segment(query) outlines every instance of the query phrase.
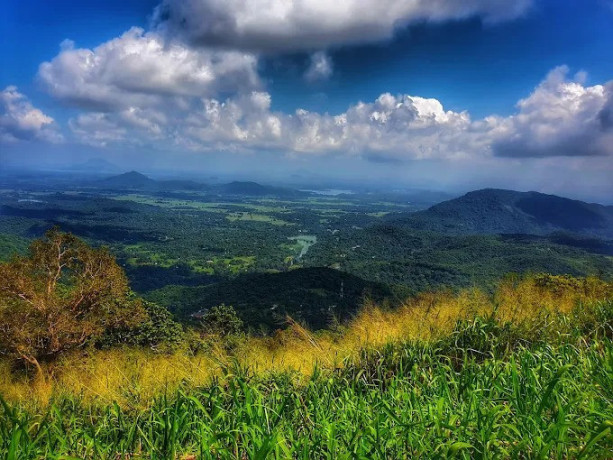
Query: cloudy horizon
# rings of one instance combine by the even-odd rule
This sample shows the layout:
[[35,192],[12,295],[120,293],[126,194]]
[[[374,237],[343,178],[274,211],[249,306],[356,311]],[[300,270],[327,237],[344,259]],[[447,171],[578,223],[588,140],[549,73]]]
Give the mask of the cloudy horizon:
[[[4,33],[11,43],[0,48],[4,68],[0,75],[0,161],[6,167],[64,165],[101,157],[121,166],[160,171],[224,173],[277,180],[300,176],[447,190],[494,187],[534,190],[610,203],[613,192],[613,64],[606,57],[613,38],[613,7],[606,0],[555,2],[548,0],[471,0],[460,3],[450,0],[345,0],[336,2],[259,0],[217,2],[213,0],[109,2],[107,12],[117,23],[90,20],[100,6],[86,0],[80,7],[61,0],[51,25],[45,28],[47,6],[33,0],[5,7]],[[32,28],[40,30],[41,37],[32,36]],[[23,56],[27,46],[37,51]]]

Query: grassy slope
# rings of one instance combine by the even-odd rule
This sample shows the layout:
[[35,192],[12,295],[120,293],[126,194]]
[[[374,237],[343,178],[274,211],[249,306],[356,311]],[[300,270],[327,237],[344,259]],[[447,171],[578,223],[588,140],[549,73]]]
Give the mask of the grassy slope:
[[[501,286],[493,298],[474,290],[454,295],[425,295],[392,312],[367,307],[342,333],[312,334],[296,325],[272,339],[250,338],[228,356],[213,348],[205,357],[191,357],[192,371],[209,368],[206,380],[189,384],[187,367],[181,376],[180,355],[164,357],[130,351],[74,355],[57,366],[51,404],[36,403],[37,389],[30,387],[20,403],[16,393],[0,412],[0,453],[18,458],[67,456],[113,458],[180,458],[184,455],[205,458],[393,458],[413,457],[510,458],[610,458],[613,446],[613,319],[612,286],[592,280],[580,281],[552,276],[521,281],[511,280]],[[7,398],[18,385],[25,389],[25,381],[5,382],[0,387]],[[144,390],[150,379],[156,383],[148,397]],[[120,393],[104,392],[102,381]],[[88,393],[96,382],[97,377],[97,394]],[[114,378],[124,379],[118,389]]]

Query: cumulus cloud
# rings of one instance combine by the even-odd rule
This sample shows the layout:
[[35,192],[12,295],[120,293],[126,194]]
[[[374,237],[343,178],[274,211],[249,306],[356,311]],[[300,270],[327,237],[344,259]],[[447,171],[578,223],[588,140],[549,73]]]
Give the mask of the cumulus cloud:
[[168,135],[167,128],[170,124],[167,115],[155,109],[143,109],[135,107],[128,108],[117,112],[95,112],[82,114],[69,121],[69,127],[79,141],[85,144],[102,147],[112,143],[133,144],[143,145],[152,141],[157,141],[163,139]]
[[194,98],[184,106],[142,107],[131,106],[111,113],[94,113],[81,115],[69,123],[73,132],[85,142],[101,145],[112,143],[149,143],[154,139],[157,145],[172,146],[205,151],[277,151],[291,156],[332,154],[359,157],[378,163],[394,163],[411,160],[469,159],[500,157],[548,157],[606,155],[613,154],[612,94],[613,84],[585,86],[580,79],[568,80],[566,68],[561,67],[552,71],[534,92],[517,104],[517,112],[509,117],[490,116],[473,121],[469,113],[446,110],[438,99],[406,95],[381,94],[375,101],[356,103],[340,114],[334,115],[299,109],[292,113],[273,111],[270,94],[262,91],[238,94],[227,98]]
[[15,86],[7,86],[0,94],[0,141],[5,142],[16,142],[22,140],[42,140],[52,142],[57,142],[61,141],[62,137],[58,131],[52,118],[33,106],[26,96],[19,92]]
[[307,81],[314,82],[321,80],[327,80],[333,74],[333,66],[331,58],[323,51],[321,51],[311,54],[309,67],[307,69],[304,76]]
[[48,93],[65,103],[86,110],[69,121],[70,130],[80,142],[101,146],[116,143],[158,144],[170,143],[197,149],[275,149],[292,153],[315,153],[345,152],[364,155],[376,161],[395,161],[399,158],[438,158],[465,157],[491,149],[491,136],[511,128],[501,128],[502,122],[494,118],[473,122],[466,112],[445,111],[440,101],[412,96],[383,94],[373,102],[355,104],[339,115],[298,110],[291,114],[272,112],[270,95],[262,90],[257,68],[259,51],[289,51],[319,49],[312,54],[304,78],[311,82],[329,78],[333,72],[333,64],[325,49],[331,46],[390,38],[396,28],[417,21],[443,21],[477,16],[490,23],[518,17],[529,5],[531,0],[468,0],[461,2],[453,0],[341,0],[334,2],[315,0],[226,0],[166,0],[156,9],[154,30],[147,32],[137,27],[92,49],[76,48],[72,41],[64,41],[57,57],[40,65],[37,77]]
[[532,0],[337,0],[222,0],[163,0],[155,15],[158,27],[173,36],[181,36],[189,42],[206,46],[223,46],[236,49],[244,49],[271,52],[322,49],[341,45],[379,41],[391,38],[396,29],[412,23],[424,21],[440,22],[480,16],[487,24],[516,18],[530,6]]
[[[320,155],[334,153],[363,156],[379,162],[406,159],[458,158],[471,156],[476,149],[488,147],[483,135],[491,129],[487,123],[473,124],[468,114],[445,110],[439,101],[412,96],[384,94],[372,103],[358,103],[339,115],[321,114],[300,109],[290,114],[271,111],[271,94],[256,91],[221,101],[217,99],[202,99],[197,106],[183,112],[177,112],[156,124],[155,134],[161,139],[195,150],[232,150],[255,151],[263,149],[278,151],[292,155],[307,154]],[[98,143],[125,142],[130,131],[129,142],[136,142],[140,137],[143,142],[151,136],[150,123],[135,126],[122,112],[115,114],[95,114],[82,116],[71,122],[71,126],[78,135]]]
[[530,96],[517,103],[518,113],[500,122],[506,134],[492,145],[495,155],[513,157],[584,156],[613,154],[613,125],[612,121],[613,93],[613,84],[586,86],[581,81],[586,77],[579,73],[573,81],[567,78],[569,68],[562,66],[551,71],[547,77]]
[[217,100],[204,100],[202,109],[189,115],[185,120],[183,134],[197,144],[213,145],[217,148],[224,148],[239,144],[249,147],[273,147],[282,145],[281,139],[282,133],[282,116],[270,112],[271,100],[270,94],[263,92],[252,92],[251,94],[221,102]]
[[390,94],[384,94],[372,103],[358,103],[339,115],[333,116],[300,110],[286,120],[289,133],[288,138],[294,151],[315,153],[335,151],[346,152],[353,154],[377,153],[379,160],[385,156],[389,158],[398,157],[418,159],[455,157],[470,154],[465,142],[455,142],[461,134],[470,127],[470,118],[467,113],[459,113],[445,110],[438,100],[404,95],[394,96]]
[[257,58],[250,53],[201,49],[195,50],[176,42],[166,42],[156,33],[143,31],[139,28],[132,28],[119,37],[104,43],[93,49],[77,49],[69,42],[64,42],[61,51],[52,61],[40,64],[38,77],[50,94],[65,102],[88,109],[105,111],[134,106],[144,107],[156,104],[166,97],[210,97],[221,93],[252,89],[260,86],[257,71]]

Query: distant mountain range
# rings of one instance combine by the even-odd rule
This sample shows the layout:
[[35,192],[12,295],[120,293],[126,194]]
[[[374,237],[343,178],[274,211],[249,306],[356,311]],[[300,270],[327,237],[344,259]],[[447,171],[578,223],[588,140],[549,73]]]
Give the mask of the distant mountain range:
[[519,234],[546,235],[556,232],[568,232],[576,234],[606,238],[613,238],[613,206],[604,206],[536,192],[522,192],[494,189],[484,189],[467,193],[463,196],[437,204],[426,210],[410,214],[393,220],[393,224],[419,229],[451,234]]
[[118,190],[166,191],[207,191],[227,195],[260,196],[267,196],[267,195],[288,197],[293,196],[308,196],[308,193],[290,189],[263,185],[255,182],[241,182],[237,181],[226,184],[216,185],[210,185],[188,180],[154,180],[145,175],[135,171],[131,171],[126,173],[100,180],[95,183],[96,188],[104,188]]
[[[460,197],[439,203],[424,211],[392,216],[388,223],[398,226],[449,234],[510,234],[549,235],[556,232],[565,232],[584,236],[613,239],[613,206],[606,206],[535,192],[521,192],[497,189],[483,189],[467,193]],[[208,185],[189,180],[155,180],[135,171],[125,173],[95,182],[95,187],[116,190],[169,191],[205,191],[212,194],[246,196],[305,197],[311,193],[290,189],[263,185],[255,182],[239,181],[218,185]]]

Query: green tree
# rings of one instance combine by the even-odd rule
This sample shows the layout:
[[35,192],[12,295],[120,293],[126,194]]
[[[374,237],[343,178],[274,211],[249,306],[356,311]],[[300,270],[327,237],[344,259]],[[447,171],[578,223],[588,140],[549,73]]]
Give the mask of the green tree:
[[0,264],[0,353],[34,366],[42,376],[41,360],[52,359],[62,352],[82,346],[89,341],[99,338],[109,329],[138,323],[147,318],[139,300],[135,300],[131,295],[126,275],[106,248],[94,249],[78,238],[54,228],[46,233],[45,237],[32,243],[27,256],[15,256],[11,261]]
[[165,349],[172,348],[178,345],[184,338],[183,326],[175,321],[172,314],[165,308],[152,302],[144,301],[142,303],[146,314],[146,319],[138,324],[120,328],[114,328],[106,333],[99,343],[102,347],[118,344],[125,344],[152,347],[154,349],[160,348]]
[[222,336],[235,335],[241,332],[243,326],[243,322],[236,313],[235,309],[231,306],[227,306],[224,304],[213,307],[204,314],[201,321],[203,330],[207,333],[220,335]]

